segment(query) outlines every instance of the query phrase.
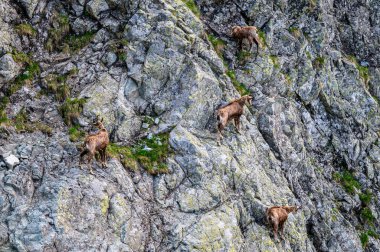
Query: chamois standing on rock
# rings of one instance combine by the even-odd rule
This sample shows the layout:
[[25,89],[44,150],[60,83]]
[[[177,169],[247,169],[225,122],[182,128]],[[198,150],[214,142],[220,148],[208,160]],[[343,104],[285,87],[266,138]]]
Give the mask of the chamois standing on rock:
[[235,128],[238,133],[239,133],[240,123],[240,118],[243,113],[244,109],[244,104],[249,103],[247,104],[251,104],[252,100],[253,97],[249,95],[245,95],[240,98],[236,99],[221,107],[217,109],[217,119],[218,123],[217,127],[218,133],[218,142],[219,144],[221,138],[223,138],[222,132],[224,128],[225,128],[229,121],[234,120]]
[[253,50],[252,49],[253,44],[254,42],[257,46],[257,52],[256,56],[257,56],[259,48],[260,47],[262,47],[262,45],[259,37],[257,32],[257,28],[254,26],[247,26],[243,27],[239,26],[234,26],[231,33],[232,37],[238,40],[239,44],[239,50],[242,50],[242,44],[244,39],[248,39],[249,44],[250,48],[249,51]]
[[275,206],[268,208],[266,211],[266,217],[269,224],[273,229],[275,240],[278,240],[278,235],[277,237],[278,229],[280,229],[281,234],[281,238],[284,239],[284,225],[288,217],[289,213],[293,212],[297,212],[297,210],[301,209],[301,206]]
[[90,167],[90,173],[93,174],[92,166],[90,163],[94,157],[97,150],[100,154],[100,158],[102,163],[102,168],[106,167],[106,149],[109,143],[109,136],[107,131],[103,124],[103,117],[100,121],[97,115],[95,122],[93,125],[99,128],[98,132],[93,134],[89,134],[85,139],[84,144],[84,149],[82,152],[81,151],[79,164],[81,165],[82,163],[83,156],[87,154],[88,156],[88,161],[87,163]]

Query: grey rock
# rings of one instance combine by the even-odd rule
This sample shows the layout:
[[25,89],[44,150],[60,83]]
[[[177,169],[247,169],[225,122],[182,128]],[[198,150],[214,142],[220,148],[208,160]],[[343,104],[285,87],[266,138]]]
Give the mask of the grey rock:
[[16,62],[15,62],[10,54],[4,54],[0,59],[0,85],[2,85],[10,81],[11,80],[19,73],[20,69],[20,68]]
[[20,163],[19,159],[14,155],[10,155],[4,158],[5,165],[6,164],[9,170],[10,169],[11,169],[16,166]]
[[88,2],[86,6],[86,10],[88,11],[90,15],[97,19],[101,18],[100,17],[99,15],[103,12],[108,10],[110,8],[105,0],[92,0]]

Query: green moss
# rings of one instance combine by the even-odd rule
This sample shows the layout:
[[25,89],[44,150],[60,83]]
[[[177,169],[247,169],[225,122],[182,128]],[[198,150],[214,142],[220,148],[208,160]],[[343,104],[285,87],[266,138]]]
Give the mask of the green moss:
[[199,9],[194,0],[182,0],[182,2],[184,2],[189,9],[193,12],[195,16],[200,17],[201,13]]
[[270,55],[269,57],[271,60],[275,69],[279,69],[280,67],[280,65],[278,61],[278,57],[275,55]]
[[214,35],[210,34],[209,36],[208,34],[208,39],[213,46],[217,54],[222,58],[222,52],[226,44],[223,40],[220,39],[215,37]]
[[371,209],[369,207],[365,207],[361,209],[360,215],[365,222],[370,223],[374,223],[372,222],[376,219],[375,218],[372,213]]
[[109,208],[109,198],[107,194],[104,198],[102,198],[100,206],[102,214],[105,216],[106,216]]
[[71,142],[75,142],[82,141],[85,137],[85,132],[81,130],[80,129],[78,125],[76,125],[69,128],[69,138]]
[[369,241],[369,237],[367,233],[368,232],[364,232],[360,234],[360,238],[363,249],[364,248],[366,247]]
[[111,156],[120,160],[124,167],[129,169],[133,171],[137,171],[138,167],[138,164],[136,158],[133,153],[132,151],[132,147],[127,146],[123,146],[117,145],[113,143],[110,143],[107,148],[107,153]]
[[125,167],[135,171],[137,170],[139,163],[149,174],[153,175],[160,174],[168,172],[168,168],[166,162],[168,156],[170,152],[169,145],[169,134],[160,134],[148,139],[148,138],[140,140],[137,144],[131,147],[127,146],[120,146],[112,143],[107,147],[107,151],[112,157],[119,158],[124,166]]
[[85,104],[86,100],[83,98],[79,99],[77,98],[71,99],[69,98],[65,100],[65,102],[60,106],[59,110],[63,118],[65,123],[69,126],[72,126],[79,117],[81,113],[83,110],[83,105]]
[[306,51],[305,53],[308,59],[311,60],[312,58],[312,57],[309,51]]
[[347,192],[351,194],[354,194],[356,189],[360,189],[361,188],[360,184],[353,176],[349,171],[345,171],[342,173],[334,173],[333,175],[333,179],[341,183],[344,188],[346,191]]
[[237,81],[235,72],[232,70],[228,70],[226,73],[227,75],[230,79],[232,83],[237,90],[242,96],[250,93],[249,91],[244,84]]
[[19,35],[23,35],[33,37],[37,36],[36,35],[36,31],[30,24],[26,23],[21,23],[23,24],[16,25],[15,28],[17,32]]
[[359,197],[362,203],[367,206],[368,205],[369,205],[372,199],[372,193],[367,190],[365,193],[363,193],[359,194]]
[[86,32],[86,33],[79,35],[71,35],[66,37],[64,41],[65,41],[65,43],[68,47],[69,52],[76,52],[88,45],[95,35],[95,32]]
[[267,46],[266,35],[264,31],[258,30],[258,35],[261,40],[263,45],[266,46]]
[[356,67],[359,72],[359,76],[363,79],[364,82],[367,86],[369,79],[369,71],[368,67],[364,66],[361,66],[355,56],[352,55],[348,55],[347,58],[350,61],[354,63]]
[[316,57],[313,61],[313,66],[318,69],[320,69],[324,66],[325,62],[325,58],[320,56]]

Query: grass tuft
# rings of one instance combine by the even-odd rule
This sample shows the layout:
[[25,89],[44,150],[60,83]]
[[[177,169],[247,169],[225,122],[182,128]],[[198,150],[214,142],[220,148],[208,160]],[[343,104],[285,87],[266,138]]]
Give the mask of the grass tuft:
[[72,99],[71,98],[67,98],[64,103],[60,106],[59,110],[63,118],[66,125],[70,126],[75,125],[76,122],[80,115],[83,110],[83,107],[86,101],[84,98],[79,98],[81,99],[76,98]]
[[69,138],[71,142],[74,142],[83,141],[85,137],[85,132],[81,130],[80,129],[78,125],[76,125],[69,128]]
[[270,55],[269,57],[273,64],[273,66],[275,69],[279,69],[280,67],[279,60],[278,62],[278,57],[275,55]]
[[169,134],[167,133],[165,134],[161,134],[154,136],[151,138],[146,138],[141,140],[135,145],[131,147],[127,146],[121,146],[111,143],[107,148],[108,153],[113,157],[119,158],[124,166],[125,167],[134,171],[138,170],[138,164],[140,164],[149,174],[154,175],[166,173],[168,172],[168,168],[166,162],[168,156],[170,152],[169,143]]
[[245,95],[250,94],[249,90],[247,88],[243,83],[241,83],[237,80],[235,72],[232,70],[228,70],[226,73],[227,75],[230,79],[232,83],[237,90],[241,95],[241,96]]
[[186,5],[193,13],[195,16],[199,18],[201,14],[200,10],[199,9],[194,0],[182,0]]
[[30,24],[26,23],[21,23],[23,24],[16,25],[15,28],[17,32],[19,35],[23,35],[33,37],[35,37],[37,32],[36,31]]
[[211,34],[209,34],[208,37],[208,39],[212,45],[213,45],[214,49],[218,55],[218,56],[222,58],[222,52],[226,44],[224,41],[218,38]]

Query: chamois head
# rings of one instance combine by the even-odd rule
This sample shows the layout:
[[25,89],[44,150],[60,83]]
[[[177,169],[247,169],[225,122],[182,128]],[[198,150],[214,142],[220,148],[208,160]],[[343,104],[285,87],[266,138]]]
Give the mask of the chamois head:
[[96,118],[93,123],[93,126],[98,127],[100,129],[105,129],[104,125],[103,124],[103,118],[99,119],[99,117],[97,114]]
[[233,26],[231,30],[231,36],[234,37],[238,37],[242,28],[239,26]]
[[243,96],[239,99],[244,100],[245,103],[249,105],[252,105],[252,101],[253,97],[250,95],[245,95]]

